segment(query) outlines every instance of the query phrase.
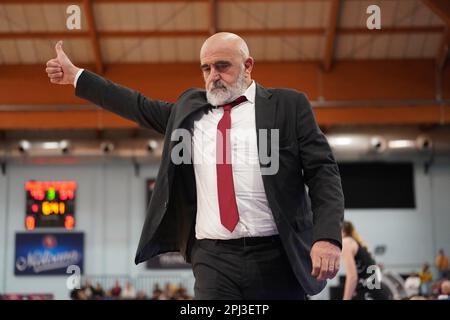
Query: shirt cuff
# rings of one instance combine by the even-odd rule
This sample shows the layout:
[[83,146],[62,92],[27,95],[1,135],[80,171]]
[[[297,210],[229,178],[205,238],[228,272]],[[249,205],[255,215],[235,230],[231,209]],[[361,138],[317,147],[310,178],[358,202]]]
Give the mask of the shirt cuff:
[[74,79],[74,83],[73,84],[75,88],[79,77],[84,70],[85,69],[80,69],[77,73]]

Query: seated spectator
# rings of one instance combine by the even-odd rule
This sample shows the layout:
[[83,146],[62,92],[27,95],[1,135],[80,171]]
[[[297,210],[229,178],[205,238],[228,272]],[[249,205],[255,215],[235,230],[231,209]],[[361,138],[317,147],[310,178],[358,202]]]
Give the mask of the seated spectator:
[[161,288],[160,290],[158,286],[157,288],[153,289],[152,301],[153,300],[159,300],[159,296],[160,297],[162,293]]
[[438,296],[438,300],[450,300],[450,281],[448,280],[444,280],[441,284],[440,291],[440,295]]
[[86,279],[85,282],[84,286],[81,287],[82,292],[83,290],[84,295],[87,299],[91,299],[93,296],[94,287],[92,285],[89,279]]
[[154,288],[152,298],[150,299],[155,300],[160,300],[160,296],[162,295],[162,291],[157,284]]
[[186,289],[184,287],[180,286],[176,292],[174,296],[174,300],[191,300],[192,298],[187,293]]
[[80,289],[73,289],[70,294],[70,298],[73,300],[88,300],[88,298],[84,290]]
[[132,284],[128,281],[122,289],[118,280],[115,280],[113,288],[103,288],[100,282],[97,282],[94,288],[90,281],[86,279],[85,284],[82,288],[71,290],[69,294],[72,300],[88,300],[92,299],[99,300],[133,299],[144,300],[148,299],[157,300],[191,300],[194,298],[189,295],[181,283],[178,286],[172,283],[166,283],[164,287],[164,291],[160,289],[160,285],[155,283],[151,297],[147,296],[146,292],[143,290],[136,292]]
[[80,290],[78,293],[77,298],[77,300],[88,300],[89,298],[86,294],[84,290]]
[[130,282],[127,282],[124,289],[122,290],[121,295],[120,297],[123,299],[135,299],[136,297],[136,293],[134,288]]
[[143,291],[139,291],[138,293],[137,291],[136,299],[139,300],[146,300],[147,298],[147,296],[145,292]]
[[161,293],[158,298],[157,300],[169,300],[172,298],[165,292],[161,292]]
[[112,296],[111,290],[107,290],[106,292],[105,290],[105,294],[103,298],[105,300],[116,300],[117,298]]
[[404,285],[407,297],[409,298],[410,297],[419,295],[421,280],[419,276],[416,272],[412,272],[409,276],[405,281]]
[[421,282],[421,294],[425,296],[426,296],[430,295],[431,291],[431,286],[433,278],[433,276],[428,263],[424,263],[422,270],[420,271],[419,275]]
[[118,280],[116,280],[115,283],[114,287],[111,290],[111,296],[115,298],[116,298],[120,297],[122,289],[120,285]]
[[93,299],[99,300],[104,298],[105,294],[103,288],[99,282],[97,282],[96,285],[97,286],[93,289],[92,298]]
[[78,297],[78,292],[82,290],[80,289],[75,288],[71,290],[69,295],[72,300],[79,300],[77,299]]
[[440,295],[441,291],[441,285],[443,281],[435,281],[437,282],[433,282],[431,286],[431,295],[435,300]]

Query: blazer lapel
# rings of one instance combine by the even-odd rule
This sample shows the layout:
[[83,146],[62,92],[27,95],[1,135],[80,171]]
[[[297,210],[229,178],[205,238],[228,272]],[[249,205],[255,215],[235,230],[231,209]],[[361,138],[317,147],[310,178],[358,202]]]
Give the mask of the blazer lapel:
[[196,97],[191,99],[190,101],[186,101],[180,108],[181,108],[179,114],[176,118],[175,120],[174,127],[172,128],[176,129],[180,128],[184,120],[197,111],[204,108],[210,107],[210,106],[206,99],[206,93],[203,91],[199,91],[199,92]]
[[[203,109],[210,107],[206,100],[206,93],[203,91],[199,91],[196,96],[188,100],[182,101],[178,107],[179,109],[175,118],[171,132],[172,135],[176,130],[183,129],[191,131],[190,122],[184,123],[187,119],[195,113]],[[172,150],[174,146],[183,141],[183,137],[178,137],[178,139],[170,139],[169,146],[169,150]],[[191,151],[189,145],[186,145],[183,151]],[[187,155],[192,158],[191,154]],[[186,141],[182,143],[190,143]]]
[[[255,117],[257,140],[258,153],[259,155],[260,141],[260,133],[262,129],[267,130],[267,144],[267,156],[270,156],[271,152],[271,147],[270,143],[271,139],[271,129],[274,129],[276,116],[277,107],[276,102],[271,93],[267,89],[260,85],[256,83],[255,108]],[[261,164],[261,158],[260,161]]]

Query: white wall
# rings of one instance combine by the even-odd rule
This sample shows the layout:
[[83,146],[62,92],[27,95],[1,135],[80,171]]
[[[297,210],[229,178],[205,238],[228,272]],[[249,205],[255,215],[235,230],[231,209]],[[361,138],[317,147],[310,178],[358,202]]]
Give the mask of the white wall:
[[[134,266],[134,258],[145,214],[146,188],[145,179],[156,176],[157,165],[142,166],[140,176],[135,176],[133,166],[129,164],[116,164],[99,165],[40,166],[8,165],[6,175],[0,175],[0,292],[18,293],[35,292],[53,292],[58,299],[68,299],[65,276],[29,277],[14,277],[14,246],[15,232],[24,232],[25,182],[30,179],[43,180],[75,180],[78,184],[76,208],[76,230],[85,232],[85,273],[89,275],[129,275],[133,277],[141,275],[151,275],[176,274],[180,271],[154,271],[146,270],[144,264]],[[353,222],[371,249],[378,245],[384,245],[388,248],[385,254],[376,258],[392,271],[405,272],[418,268],[426,261],[432,263],[437,250],[442,247],[450,254],[450,164],[435,164],[427,175],[420,164],[415,166],[415,187],[417,208],[410,210],[346,210],[346,218]],[[191,276],[191,271],[182,271],[182,276]],[[327,290],[317,297],[327,298]]]

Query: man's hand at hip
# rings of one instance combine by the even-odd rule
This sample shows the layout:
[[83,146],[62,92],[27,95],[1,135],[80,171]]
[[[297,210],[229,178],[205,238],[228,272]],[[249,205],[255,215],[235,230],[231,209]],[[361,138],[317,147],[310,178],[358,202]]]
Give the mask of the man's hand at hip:
[[331,279],[335,277],[339,270],[340,264],[340,258],[341,252],[340,248],[336,245],[328,241],[324,240],[319,240],[314,243],[311,249],[310,255],[312,260],[312,270],[311,274],[318,280],[322,280]]

